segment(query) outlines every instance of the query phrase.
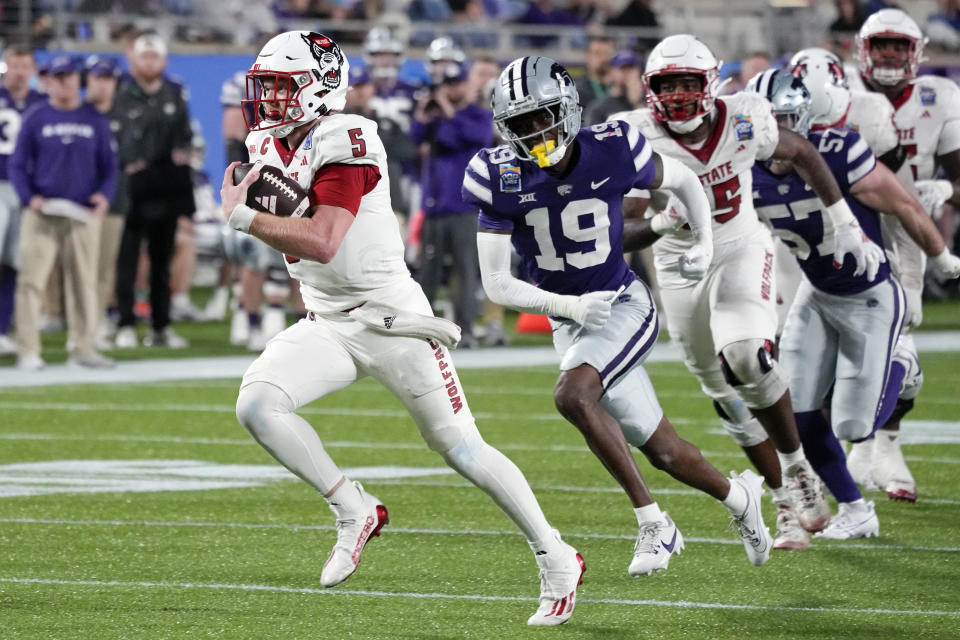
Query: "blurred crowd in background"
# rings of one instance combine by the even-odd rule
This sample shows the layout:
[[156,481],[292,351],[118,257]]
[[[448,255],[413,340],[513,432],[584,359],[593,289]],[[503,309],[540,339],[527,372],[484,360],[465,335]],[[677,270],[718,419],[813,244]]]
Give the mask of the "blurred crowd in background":
[[[191,115],[189,88],[167,72],[168,37],[117,23],[112,33],[124,50],[112,56],[75,54],[37,56],[34,48],[8,42],[4,51],[0,114],[0,355],[16,355],[19,367],[34,370],[44,366],[38,333],[66,329],[71,364],[86,367],[114,366],[101,352],[141,345],[181,349],[189,346],[170,323],[230,321],[228,341],[256,351],[305,310],[279,252],[225,225],[217,202],[221,177],[205,171],[206,140]],[[493,85],[505,62],[487,49],[476,26],[506,22],[566,25],[658,26],[658,18],[651,1],[575,0],[414,0],[397,5],[389,0],[249,0],[245,2],[85,0],[38,1],[30,3],[0,2],[0,21],[8,32],[27,23],[36,44],[42,44],[50,10],[68,8],[80,15],[110,12],[175,15],[242,14],[255,31],[249,44],[288,27],[290,19],[314,21],[313,29],[329,31],[327,21],[375,18],[383,13],[402,11],[412,20],[470,24],[469,38],[437,36],[415,48],[418,31],[381,25],[365,31],[352,54],[347,109],[375,120],[388,151],[392,201],[405,233],[408,265],[439,312],[457,321],[463,329],[461,348],[507,343],[503,310],[485,300],[478,279],[475,236],[477,215],[459,197],[464,166],[478,149],[496,144],[489,104]],[[585,28],[577,83],[586,125],[602,122],[612,113],[644,106],[643,65],[650,38],[625,39]],[[245,113],[245,67],[230,76],[207,80],[220,83],[221,135],[226,163],[247,160]],[[850,40],[869,13],[896,3],[836,0],[836,18],[819,42],[849,58]],[[739,90],[755,74],[786,61],[776,51],[749,51],[722,67],[727,93]],[[959,0],[944,0],[927,24],[956,33]],[[88,156],[61,153],[78,136],[89,141]],[[220,33],[175,33],[181,39],[216,42]],[[530,36],[522,46],[549,48],[551,35]],[[631,265],[650,282],[655,277],[640,255]],[[955,233],[952,213],[939,220],[946,237]],[[195,306],[197,287],[205,287],[204,307]],[[949,294],[934,286],[926,289],[936,296]],[[80,29],[85,22],[78,18],[70,28]]]

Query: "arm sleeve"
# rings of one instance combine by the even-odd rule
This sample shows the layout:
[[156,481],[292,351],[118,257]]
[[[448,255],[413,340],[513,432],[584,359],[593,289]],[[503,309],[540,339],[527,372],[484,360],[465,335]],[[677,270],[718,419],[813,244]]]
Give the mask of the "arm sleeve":
[[31,132],[32,126],[32,120],[25,117],[15,143],[13,152],[8,161],[8,177],[15,190],[22,205],[27,206],[34,193],[30,177],[27,172],[28,166],[34,155],[34,140]]
[[524,312],[572,318],[577,299],[575,296],[561,295],[545,291],[514,277],[510,271],[511,253],[510,235],[481,232],[477,234],[478,254],[482,284],[485,292],[492,302]]
[[377,184],[381,177],[378,167],[371,165],[355,165],[334,164],[321,167],[316,173],[310,191],[310,206],[325,205],[340,207],[346,209],[356,216],[363,196],[371,191]]

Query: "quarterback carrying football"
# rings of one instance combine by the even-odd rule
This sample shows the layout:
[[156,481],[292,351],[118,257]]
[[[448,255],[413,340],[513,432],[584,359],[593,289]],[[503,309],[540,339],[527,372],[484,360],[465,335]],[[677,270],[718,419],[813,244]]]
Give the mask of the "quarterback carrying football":
[[[556,626],[570,619],[584,567],[581,556],[550,527],[521,471],[500,452],[484,442],[476,426],[448,351],[460,339],[457,325],[434,317],[424,294],[405,267],[400,231],[390,203],[385,149],[371,120],[344,112],[349,64],[337,43],[322,34],[295,30],[276,36],[265,45],[247,75],[247,102],[253,107],[246,144],[255,166],[237,185],[232,178],[236,162],[226,169],[221,194],[224,214],[231,227],[255,236],[285,254],[290,275],[299,281],[308,316],[273,338],[242,378],[236,409],[239,421],[270,454],[323,495],[337,519],[337,542],[322,569],[321,583],[329,588],[347,579],[355,571],[367,541],[389,522],[386,507],[357,483],[349,481],[327,453],[315,430],[295,411],[368,375],[378,380],[404,404],[429,447],[440,454],[451,467],[489,494],[527,538],[540,569],[540,605],[527,624]],[[309,193],[309,207],[303,215],[283,217],[257,211],[247,203],[248,190],[260,177],[259,165],[275,167]]]

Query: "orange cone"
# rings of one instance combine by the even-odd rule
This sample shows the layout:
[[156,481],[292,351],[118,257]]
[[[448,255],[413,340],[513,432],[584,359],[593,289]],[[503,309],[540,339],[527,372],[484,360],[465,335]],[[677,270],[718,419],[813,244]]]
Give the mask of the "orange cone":
[[547,316],[525,313],[520,313],[518,316],[515,329],[516,333],[539,334],[551,334],[551,328]]

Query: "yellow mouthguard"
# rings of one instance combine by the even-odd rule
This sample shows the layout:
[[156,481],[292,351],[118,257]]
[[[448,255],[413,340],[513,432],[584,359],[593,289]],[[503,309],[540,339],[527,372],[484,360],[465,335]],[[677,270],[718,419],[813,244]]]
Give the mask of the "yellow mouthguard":
[[538,144],[531,149],[531,153],[536,159],[539,167],[543,168],[549,166],[547,155],[555,149],[556,145],[555,140],[548,140],[544,143]]

